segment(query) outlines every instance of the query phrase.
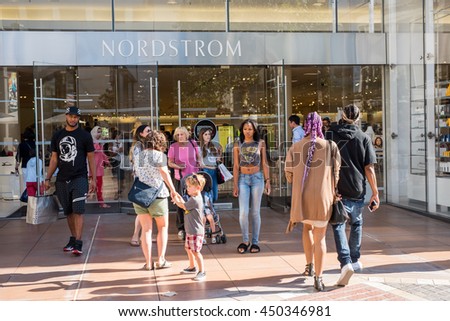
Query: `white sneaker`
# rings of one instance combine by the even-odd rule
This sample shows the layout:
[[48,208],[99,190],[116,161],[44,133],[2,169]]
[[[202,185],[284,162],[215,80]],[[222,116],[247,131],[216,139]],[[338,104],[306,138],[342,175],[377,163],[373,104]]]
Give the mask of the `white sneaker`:
[[203,244],[207,244],[207,243],[206,239],[203,239]]
[[211,243],[214,244],[218,243],[217,242],[216,238],[214,235],[211,239]]
[[196,276],[196,277],[193,278],[194,281],[204,281],[206,278],[206,273],[204,272],[198,272]]
[[180,240],[184,240],[185,238],[185,232],[186,231],[180,230],[177,235]]
[[354,273],[354,270],[351,263],[347,263],[343,268],[342,266],[340,278],[338,279],[337,284],[339,286],[343,286],[348,285],[348,283],[351,277]]
[[353,270],[356,272],[360,271],[358,272],[361,272],[363,269],[363,264],[359,261],[352,263]]

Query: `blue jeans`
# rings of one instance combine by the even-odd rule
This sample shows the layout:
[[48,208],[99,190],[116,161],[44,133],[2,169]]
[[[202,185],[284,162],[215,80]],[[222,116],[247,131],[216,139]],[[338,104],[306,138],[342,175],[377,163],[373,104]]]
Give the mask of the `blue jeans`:
[[332,225],[338,258],[338,259],[342,268],[345,264],[357,262],[360,257],[360,252],[362,237],[362,228],[363,220],[362,213],[364,205],[364,200],[353,201],[355,200],[342,199],[344,205],[350,217],[350,235],[347,242],[346,227],[346,223],[334,225]]
[[238,183],[239,189],[239,219],[243,242],[245,243],[249,242],[249,215],[252,226],[252,239],[251,243],[257,245],[259,241],[259,237],[261,222],[260,212],[262,196],[264,188],[263,172],[258,172],[254,174],[240,174]]
[[213,198],[213,203],[217,201],[218,197],[218,189],[217,174],[216,169],[212,169],[204,168],[202,170],[210,175],[212,179],[212,183],[211,190]]

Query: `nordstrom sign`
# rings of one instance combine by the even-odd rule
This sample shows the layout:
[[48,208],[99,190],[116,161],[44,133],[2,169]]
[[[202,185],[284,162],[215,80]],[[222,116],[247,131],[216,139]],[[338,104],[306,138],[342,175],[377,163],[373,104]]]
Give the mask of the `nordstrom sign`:
[[228,40],[219,40],[215,39],[207,41],[201,40],[170,40],[166,41],[160,40],[138,40],[134,41],[125,39],[123,40],[103,40],[102,45],[102,57],[131,57],[135,56],[140,57],[161,57],[165,56],[174,57],[242,57],[242,52],[240,40],[232,42]]

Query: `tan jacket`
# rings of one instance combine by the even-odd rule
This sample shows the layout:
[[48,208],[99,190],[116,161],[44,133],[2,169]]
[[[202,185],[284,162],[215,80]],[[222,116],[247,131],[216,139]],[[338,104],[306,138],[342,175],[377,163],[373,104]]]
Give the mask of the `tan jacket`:
[[[287,181],[292,184],[292,194],[290,220],[286,232],[290,232],[298,222],[301,222],[306,219],[311,220],[324,221],[328,221],[331,215],[331,211],[335,196],[335,187],[339,179],[339,173],[341,160],[339,151],[335,142],[331,141],[331,150],[329,141],[318,138],[316,140],[316,147],[310,167],[309,173],[305,180],[304,187],[302,183],[306,161],[311,140],[309,136],[291,146],[286,156],[285,173]],[[332,178],[332,159],[334,164],[334,181]]]

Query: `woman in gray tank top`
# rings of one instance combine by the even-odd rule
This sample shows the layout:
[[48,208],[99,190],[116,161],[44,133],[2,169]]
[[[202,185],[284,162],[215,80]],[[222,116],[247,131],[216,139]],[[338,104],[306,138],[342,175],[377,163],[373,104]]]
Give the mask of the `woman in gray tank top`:
[[[270,195],[270,188],[269,169],[266,157],[266,147],[264,141],[260,138],[255,121],[247,118],[239,127],[240,132],[239,141],[234,144],[234,157],[233,174],[234,184],[233,195],[239,198],[239,219],[242,235],[242,242],[237,249],[239,254],[243,254],[249,250],[251,254],[260,252],[259,241],[259,237],[261,222],[260,209],[262,196],[263,192]],[[251,221],[252,229],[252,238],[250,244],[249,231],[249,220]]]

